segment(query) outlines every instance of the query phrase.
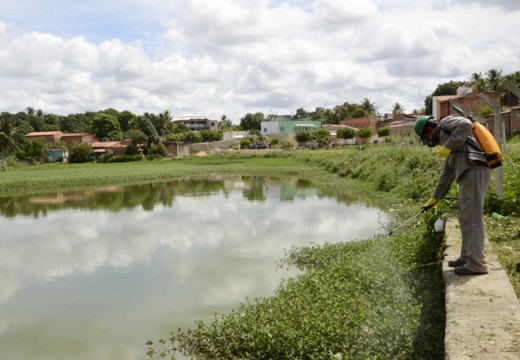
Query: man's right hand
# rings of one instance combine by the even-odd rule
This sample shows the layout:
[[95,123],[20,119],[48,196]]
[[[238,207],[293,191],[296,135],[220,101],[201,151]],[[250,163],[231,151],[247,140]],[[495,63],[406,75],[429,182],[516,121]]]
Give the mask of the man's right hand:
[[424,211],[428,210],[434,206],[438,203],[438,200],[432,197],[428,200],[428,201],[423,204],[422,211]]

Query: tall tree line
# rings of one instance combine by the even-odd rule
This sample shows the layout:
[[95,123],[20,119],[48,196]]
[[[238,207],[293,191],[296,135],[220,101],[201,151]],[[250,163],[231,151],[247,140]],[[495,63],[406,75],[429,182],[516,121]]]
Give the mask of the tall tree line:
[[[17,113],[0,112],[0,157],[19,154],[26,145],[27,141],[25,135],[31,132],[39,132],[60,131],[64,133],[90,133],[94,135],[101,141],[131,139],[134,144],[141,144],[150,147],[166,140],[172,136],[177,139],[174,135],[189,133],[189,129],[185,125],[172,122],[173,117],[169,111],[165,111],[159,114],[147,113],[137,115],[129,111],[119,111],[111,108],[95,112],[89,112],[65,115],[48,114],[30,107]],[[208,138],[215,139],[220,136],[205,133],[201,141]],[[230,122],[224,114],[221,123],[228,127]]]

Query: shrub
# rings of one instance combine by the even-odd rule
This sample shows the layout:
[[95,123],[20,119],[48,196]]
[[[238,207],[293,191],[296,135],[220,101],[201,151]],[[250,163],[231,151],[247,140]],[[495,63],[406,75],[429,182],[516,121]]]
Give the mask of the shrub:
[[162,157],[166,157],[168,154],[167,150],[164,144],[163,143],[159,143],[151,146],[148,152],[147,157],[151,156],[155,156],[160,158]]
[[77,143],[75,144],[74,144],[69,153],[69,162],[72,163],[84,163],[93,160],[93,153],[92,149],[91,144],[85,143]]
[[249,149],[251,145],[251,140],[248,138],[244,138],[240,140],[240,148],[243,149]]

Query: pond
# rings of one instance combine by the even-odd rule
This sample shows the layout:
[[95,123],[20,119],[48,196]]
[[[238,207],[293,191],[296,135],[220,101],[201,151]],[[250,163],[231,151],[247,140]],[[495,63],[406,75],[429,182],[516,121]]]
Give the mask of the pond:
[[68,359],[145,359],[146,340],[166,338],[178,327],[194,326],[194,320],[209,320],[216,313],[227,312],[247,298],[272,295],[282,278],[294,275],[295,270],[279,269],[276,264],[290,247],[364,239],[383,232],[382,225],[389,220],[380,210],[358,203],[347,203],[323,195],[309,182],[297,179],[241,177],[214,177],[202,179],[185,179],[176,181],[22,197],[0,198],[0,356],[1,360]]

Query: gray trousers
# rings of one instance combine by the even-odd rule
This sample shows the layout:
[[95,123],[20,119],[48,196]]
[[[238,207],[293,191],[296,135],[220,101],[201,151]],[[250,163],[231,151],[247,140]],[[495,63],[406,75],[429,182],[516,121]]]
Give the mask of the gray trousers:
[[470,270],[477,272],[487,272],[487,269],[484,252],[484,247],[486,236],[483,217],[483,207],[491,176],[491,169],[484,166],[474,166],[465,172],[459,179],[458,217],[462,239],[460,259],[468,262],[464,266]]

